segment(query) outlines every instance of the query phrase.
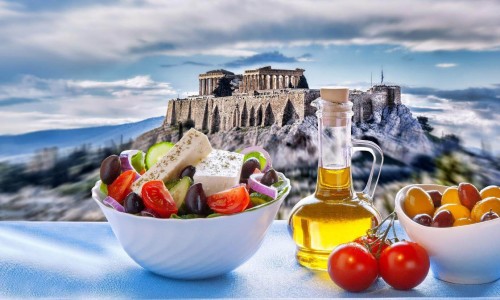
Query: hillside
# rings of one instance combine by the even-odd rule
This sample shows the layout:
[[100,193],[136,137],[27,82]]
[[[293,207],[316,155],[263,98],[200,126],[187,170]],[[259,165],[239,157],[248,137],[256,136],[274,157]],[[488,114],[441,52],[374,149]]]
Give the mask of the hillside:
[[31,154],[37,150],[49,147],[57,147],[60,149],[73,148],[83,144],[90,144],[93,146],[102,146],[113,142],[118,144],[121,140],[126,141],[134,139],[143,133],[158,127],[163,123],[164,117],[156,117],[133,123],[73,129],[39,131],[20,135],[4,135],[0,136],[0,160],[5,160],[7,157]]
[[[308,116],[302,121],[296,122],[290,125],[280,126],[276,124],[266,127],[258,126],[242,128],[237,127],[230,130],[207,135],[215,148],[234,150],[254,145],[262,146],[269,151],[277,167],[291,169],[302,167],[316,166],[318,149],[317,132],[317,120],[315,116]],[[413,158],[421,154],[432,155],[434,151],[434,147],[417,121],[406,106],[402,104],[384,108],[378,117],[380,123],[373,120],[352,125],[353,138],[374,140],[380,145],[385,154],[401,161],[411,162]],[[168,126],[154,129],[138,137],[132,147],[145,150],[153,143],[164,140],[176,141],[178,137],[177,128]]]

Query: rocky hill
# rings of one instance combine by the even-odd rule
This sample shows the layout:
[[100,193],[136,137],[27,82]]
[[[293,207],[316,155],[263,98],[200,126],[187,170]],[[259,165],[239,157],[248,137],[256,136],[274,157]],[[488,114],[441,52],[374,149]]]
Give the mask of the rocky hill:
[[[276,168],[285,169],[290,169],[308,167],[315,167],[317,163],[318,144],[317,135],[317,120],[315,116],[307,116],[304,120],[288,125],[280,126],[276,124],[266,127],[236,128],[223,132],[208,135],[214,148],[233,150],[244,148],[248,146],[257,145],[264,147],[271,154]],[[412,158],[419,154],[432,154],[434,150],[432,145],[417,120],[406,106],[400,104],[392,106],[388,106],[383,109],[380,114],[365,122],[354,124],[352,128],[353,137],[373,140],[378,143],[387,155],[404,162],[411,162]],[[156,142],[165,140],[178,141],[178,127],[162,126],[146,133],[138,137],[133,146],[135,148],[145,150]]]

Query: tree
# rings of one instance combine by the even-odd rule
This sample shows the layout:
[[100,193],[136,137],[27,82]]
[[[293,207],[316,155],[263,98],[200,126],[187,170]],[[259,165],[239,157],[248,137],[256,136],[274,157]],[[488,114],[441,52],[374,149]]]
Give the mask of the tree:
[[420,124],[422,129],[428,133],[430,133],[435,129],[429,124],[429,120],[428,117],[422,116],[418,116],[417,119]]
[[232,94],[231,78],[223,77],[219,79],[217,88],[215,90],[214,88],[213,95],[216,97],[222,97],[231,96]]
[[309,89],[309,87],[305,76],[303,75],[302,74],[299,78],[298,84],[297,84],[296,88],[307,89]]

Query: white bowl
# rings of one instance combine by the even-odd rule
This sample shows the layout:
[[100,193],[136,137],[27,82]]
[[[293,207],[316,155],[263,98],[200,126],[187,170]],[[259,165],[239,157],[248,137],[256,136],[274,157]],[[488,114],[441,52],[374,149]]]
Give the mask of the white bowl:
[[274,220],[280,206],[290,191],[290,181],[285,178],[287,185],[287,192],[277,199],[257,208],[248,210],[237,214],[212,218],[190,219],[160,219],[138,216],[119,212],[101,203],[105,196],[99,189],[100,181],[98,181],[92,190],[92,196],[105,215],[114,233],[125,252],[137,263],[144,268],[157,274],[176,279],[195,279],[208,278],[224,274],[233,270],[249,259],[259,248],[268,229]]
[[426,249],[430,257],[432,271],[437,278],[448,282],[463,284],[479,284],[491,282],[500,278],[500,219],[457,227],[443,228],[426,227],[415,222],[407,216],[402,207],[408,189],[415,186],[428,190],[437,190],[442,193],[448,187],[440,185],[430,185],[416,184],[407,186],[399,191],[395,200],[395,209],[401,224],[411,240],[417,242]]

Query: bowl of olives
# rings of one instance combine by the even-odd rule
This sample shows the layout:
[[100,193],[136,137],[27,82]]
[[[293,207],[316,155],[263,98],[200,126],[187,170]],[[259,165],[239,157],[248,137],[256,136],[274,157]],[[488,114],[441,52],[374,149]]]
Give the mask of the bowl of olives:
[[449,282],[461,284],[480,284],[494,281],[500,279],[500,260],[497,255],[500,250],[500,204],[500,188],[491,186],[479,191],[472,185],[468,183],[463,183],[458,186],[449,187],[440,185],[426,184],[418,184],[406,186],[399,191],[395,200],[395,210],[401,225],[411,240],[417,242],[426,249],[430,257],[432,272],[436,278]]

